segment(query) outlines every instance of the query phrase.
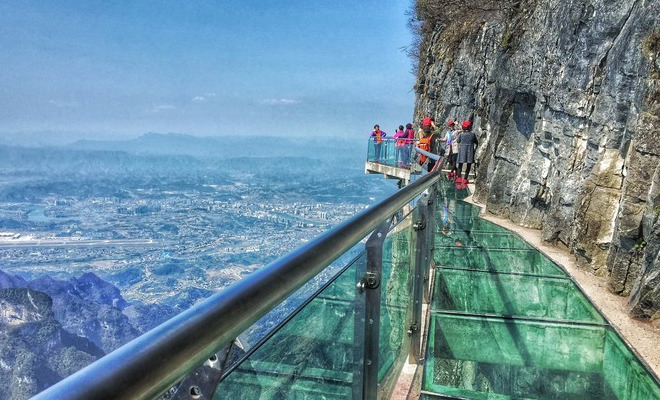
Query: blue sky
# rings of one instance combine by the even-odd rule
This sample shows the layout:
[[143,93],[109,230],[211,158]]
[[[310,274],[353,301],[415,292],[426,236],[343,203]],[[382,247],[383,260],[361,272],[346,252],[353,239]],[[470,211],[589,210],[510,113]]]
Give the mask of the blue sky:
[[341,137],[367,135],[376,122],[388,132],[412,118],[414,100],[411,61],[402,49],[413,40],[406,24],[410,0],[373,1],[367,0],[210,1],[157,0],[123,1],[73,0],[0,2],[0,134],[41,131],[68,132],[75,136],[100,137],[132,137],[148,132],[174,132],[203,136],[226,135],[331,135]]

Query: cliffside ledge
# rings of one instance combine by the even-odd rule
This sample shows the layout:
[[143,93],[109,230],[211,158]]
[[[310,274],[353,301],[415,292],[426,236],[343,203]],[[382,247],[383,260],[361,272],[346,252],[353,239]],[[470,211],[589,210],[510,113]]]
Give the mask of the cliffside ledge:
[[415,121],[428,114],[443,123],[450,119],[472,119],[480,143],[477,155],[475,199],[490,212],[523,226],[541,230],[543,240],[569,249],[581,268],[608,279],[609,290],[627,298],[631,316],[660,324],[660,2],[656,0],[522,0],[484,1],[416,0],[413,25],[419,32],[419,57]]

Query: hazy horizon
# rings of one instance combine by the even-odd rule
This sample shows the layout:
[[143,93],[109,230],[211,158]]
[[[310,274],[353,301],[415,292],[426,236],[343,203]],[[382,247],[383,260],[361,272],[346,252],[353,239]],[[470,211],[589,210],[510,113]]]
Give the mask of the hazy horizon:
[[222,134],[196,135],[179,132],[146,132],[135,134],[118,135],[114,134],[98,134],[78,132],[64,132],[43,131],[39,132],[13,132],[0,135],[0,145],[15,146],[65,146],[84,141],[121,142],[137,140],[151,135],[172,136],[194,139],[212,139],[235,140],[239,141],[244,139],[259,140],[259,138],[288,140],[293,139],[312,140],[316,138],[350,144],[362,148],[366,151],[369,139],[368,133],[359,132],[351,136],[324,135],[320,134],[315,136],[307,135],[287,135],[255,134],[240,135],[236,134]]

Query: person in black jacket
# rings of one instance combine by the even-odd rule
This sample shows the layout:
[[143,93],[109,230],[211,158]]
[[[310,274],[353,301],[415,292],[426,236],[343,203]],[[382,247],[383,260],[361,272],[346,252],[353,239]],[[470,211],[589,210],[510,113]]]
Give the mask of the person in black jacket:
[[[457,143],[459,144],[459,148],[457,160],[458,166],[458,176],[456,179],[456,183],[468,184],[468,177],[471,167],[475,160],[475,152],[478,145],[478,141],[475,133],[471,131],[472,125],[471,121],[467,120],[462,123],[462,131],[460,135],[457,139]],[[462,171],[463,164],[467,164],[464,178],[460,178]]]

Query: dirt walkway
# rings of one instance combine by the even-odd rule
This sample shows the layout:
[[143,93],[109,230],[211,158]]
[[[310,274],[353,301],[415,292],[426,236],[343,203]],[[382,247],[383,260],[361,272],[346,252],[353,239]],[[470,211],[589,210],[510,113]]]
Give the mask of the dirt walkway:
[[[541,234],[539,230],[521,227],[506,219],[500,218],[486,212],[484,205],[474,202],[471,196],[465,200],[483,208],[481,217],[517,233],[557,263],[563,266],[570,275],[629,345],[634,349],[656,376],[660,378],[660,326],[656,327],[649,323],[632,319],[628,314],[626,299],[610,292],[605,278],[598,277],[576,266],[575,257],[566,250],[561,248],[555,247],[541,240]],[[475,192],[472,186],[471,193]]]

